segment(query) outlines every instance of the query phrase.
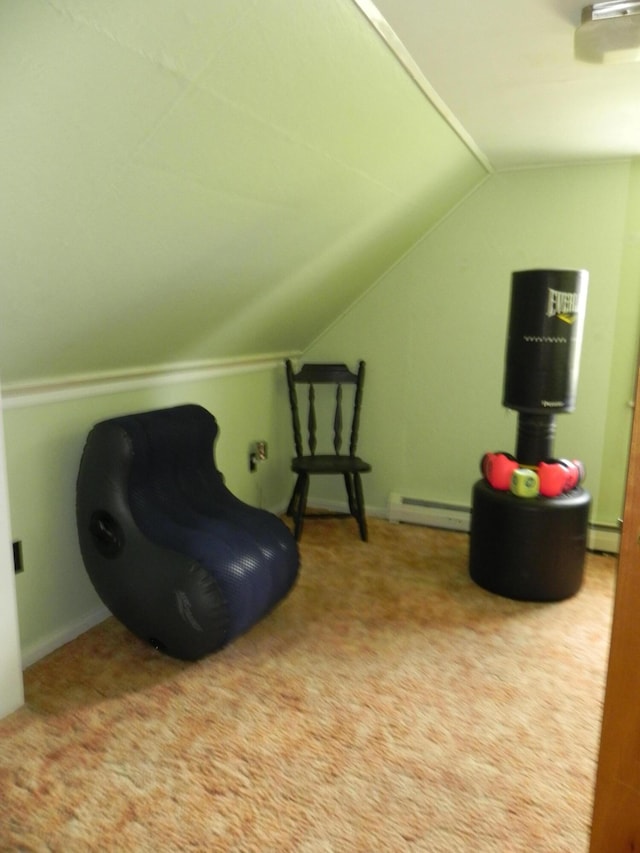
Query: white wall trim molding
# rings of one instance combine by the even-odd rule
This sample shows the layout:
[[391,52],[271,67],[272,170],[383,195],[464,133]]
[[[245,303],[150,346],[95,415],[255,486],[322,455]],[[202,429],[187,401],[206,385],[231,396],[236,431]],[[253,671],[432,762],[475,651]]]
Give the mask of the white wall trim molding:
[[493,166],[455,115],[448,107],[424,75],[404,44],[390,25],[371,0],[354,0],[354,2],[421,91],[442,116],[448,124],[466,146],[470,152],[489,174],[494,172]]
[[3,384],[2,408],[8,410],[68,401],[87,397],[147,389],[172,384],[203,380],[229,375],[270,369],[281,366],[285,358],[296,358],[301,354],[297,351],[234,358],[167,364],[119,370],[70,375],[57,378]]
[[71,641],[111,616],[110,612],[105,606],[100,606],[84,616],[81,620],[66,626],[62,629],[41,639],[36,643],[22,649],[22,667],[25,669],[62,646]]

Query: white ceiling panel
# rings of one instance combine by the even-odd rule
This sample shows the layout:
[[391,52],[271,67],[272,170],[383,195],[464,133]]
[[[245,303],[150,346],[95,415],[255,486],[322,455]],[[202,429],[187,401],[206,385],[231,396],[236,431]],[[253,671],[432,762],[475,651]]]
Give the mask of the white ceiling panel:
[[478,2],[463,0],[374,0],[376,6],[431,85],[496,169],[637,156],[640,152],[640,63],[590,65],[573,58],[573,37],[581,18],[583,0],[489,0]]

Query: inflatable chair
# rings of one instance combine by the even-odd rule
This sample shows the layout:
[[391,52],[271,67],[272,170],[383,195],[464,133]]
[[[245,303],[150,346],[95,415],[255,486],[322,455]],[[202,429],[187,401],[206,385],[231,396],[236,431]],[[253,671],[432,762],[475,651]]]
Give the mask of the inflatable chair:
[[103,603],[128,629],[164,653],[180,659],[195,660],[217,650],[254,625],[288,594],[297,577],[299,564],[298,548],[286,525],[270,512],[246,505],[228,490],[215,462],[214,444],[218,434],[218,423],[210,413],[196,404],[118,417],[95,424],[87,439],[77,479],[76,510],[80,546],[86,570]]

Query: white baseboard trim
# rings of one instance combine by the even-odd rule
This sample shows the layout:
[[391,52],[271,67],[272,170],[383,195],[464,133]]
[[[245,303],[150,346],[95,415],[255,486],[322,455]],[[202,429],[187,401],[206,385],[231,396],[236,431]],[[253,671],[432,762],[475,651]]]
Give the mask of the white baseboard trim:
[[616,554],[619,553],[620,547],[621,532],[619,528],[609,525],[590,524],[587,543],[589,550]]
[[[592,523],[588,527],[587,540],[587,548],[592,551],[618,554],[620,545],[620,530],[617,526]],[[443,509],[441,523],[437,518],[437,513],[433,512],[429,526],[441,529],[446,529],[468,533],[470,528],[471,507],[451,507],[442,504]],[[390,518],[389,507],[366,507],[367,516],[387,519],[393,522],[419,523],[420,514],[408,512],[406,518]],[[348,512],[346,502],[340,501],[314,500],[309,503],[310,509],[316,509],[329,512]]]
[[24,670],[44,657],[77,637],[104,620],[111,615],[109,610],[104,606],[100,606],[86,615],[81,619],[45,637],[26,647],[22,651],[22,669]]

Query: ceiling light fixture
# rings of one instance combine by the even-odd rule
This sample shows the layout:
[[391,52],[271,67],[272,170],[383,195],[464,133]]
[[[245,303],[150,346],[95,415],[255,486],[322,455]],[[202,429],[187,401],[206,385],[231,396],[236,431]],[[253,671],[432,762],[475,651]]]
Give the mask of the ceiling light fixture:
[[576,58],[590,63],[612,63],[640,61],[640,0],[629,2],[625,0],[609,0],[586,6],[582,11],[581,24],[575,32],[574,49]]

